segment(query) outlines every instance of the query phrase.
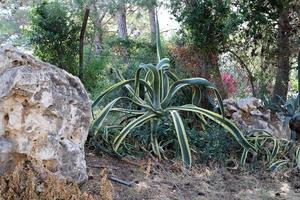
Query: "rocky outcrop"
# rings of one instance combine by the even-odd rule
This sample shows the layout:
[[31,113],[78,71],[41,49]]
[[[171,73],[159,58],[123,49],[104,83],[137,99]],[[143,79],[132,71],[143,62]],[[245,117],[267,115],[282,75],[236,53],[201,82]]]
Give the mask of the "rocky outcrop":
[[227,99],[223,101],[225,109],[225,113],[226,117],[232,119],[238,127],[244,131],[246,135],[249,131],[257,129],[263,129],[269,132],[273,135],[280,138],[290,139],[291,132],[288,126],[288,124],[284,123],[284,117],[277,114],[271,114],[270,110],[266,109],[262,101],[258,99],[253,97],[237,100],[231,99]]
[[83,181],[87,178],[86,167],[84,152],[84,144],[86,140],[91,119],[91,110],[90,101],[86,92],[80,80],[63,70],[49,64],[37,60],[31,56],[20,52],[12,48],[1,48],[0,51],[0,172],[4,173],[5,168],[9,168],[9,163],[18,162],[16,158],[21,155],[25,155],[41,161],[48,170],[79,182]]

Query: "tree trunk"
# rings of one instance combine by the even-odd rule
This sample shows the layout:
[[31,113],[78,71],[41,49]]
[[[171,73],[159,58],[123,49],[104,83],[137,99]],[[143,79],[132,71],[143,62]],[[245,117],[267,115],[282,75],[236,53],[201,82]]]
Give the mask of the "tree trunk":
[[205,74],[205,78],[209,79],[211,82],[215,83],[215,84],[221,95],[223,99],[229,98],[228,97],[228,93],[225,87],[224,86],[220,70],[219,71],[218,60],[218,54],[215,52],[209,52],[211,53],[206,53],[203,58],[204,58],[204,64]]
[[87,23],[89,15],[89,10],[90,12],[89,8],[86,8],[85,11],[84,17],[81,29],[80,36],[80,40],[79,57],[79,77],[82,81],[83,77],[83,55],[84,41],[84,37],[86,30]]
[[103,21],[107,13],[107,12],[106,8],[101,8],[103,7],[98,8],[97,5],[97,0],[94,0],[93,3],[93,11],[95,16],[94,19],[93,23],[94,27],[94,42],[95,52],[97,56],[100,56],[102,52],[103,48],[102,43],[103,45]]
[[154,47],[156,44],[156,24],[155,7],[153,6],[148,9],[149,17],[150,27],[151,39],[151,43]]
[[[126,8],[124,3],[122,3],[118,9],[117,12],[118,31],[118,35],[120,39],[125,40],[128,38],[127,28],[126,19]],[[126,62],[127,64],[128,60],[128,51],[126,46],[122,45],[121,48],[121,53],[123,57],[125,63]]]
[[118,36],[122,39],[127,39],[128,35],[127,31],[126,18],[126,11],[125,4],[122,4],[117,11],[117,15],[118,29]]
[[278,31],[278,47],[277,64],[277,68],[275,84],[273,92],[273,102],[278,104],[282,104],[283,103],[281,99],[282,99],[286,102],[288,90],[289,77],[291,68],[290,63],[290,58],[291,54],[290,49],[290,36],[291,26],[289,20],[289,11],[287,10],[283,10],[280,14],[279,18]]
[[100,56],[102,52],[103,35],[101,22],[102,21],[98,20],[94,23],[94,27],[95,33],[94,38],[95,52],[97,56]]

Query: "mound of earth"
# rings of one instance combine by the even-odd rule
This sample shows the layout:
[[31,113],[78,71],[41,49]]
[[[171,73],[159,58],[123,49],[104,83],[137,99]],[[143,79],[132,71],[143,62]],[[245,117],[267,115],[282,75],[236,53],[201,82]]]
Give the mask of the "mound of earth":
[[60,178],[49,171],[41,165],[38,161],[31,159],[27,159],[19,162],[15,169],[9,172],[5,175],[0,178],[0,199],[11,200],[41,200],[64,199],[69,200],[73,199],[84,200],[95,200],[92,196],[86,193],[81,191],[78,186],[76,182],[68,182],[64,179],[60,179]]

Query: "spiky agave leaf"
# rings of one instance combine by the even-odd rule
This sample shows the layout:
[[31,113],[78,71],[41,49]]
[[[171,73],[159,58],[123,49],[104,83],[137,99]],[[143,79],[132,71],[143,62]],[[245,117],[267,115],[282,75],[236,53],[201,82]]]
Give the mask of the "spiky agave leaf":
[[244,148],[243,151],[240,161],[241,166],[244,166],[246,162],[247,156],[248,158],[249,149]]
[[184,168],[188,170],[191,166],[191,154],[190,150],[187,136],[184,125],[180,116],[178,112],[174,110],[170,110],[170,114],[171,114],[177,135],[178,140],[181,151],[182,159],[184,164]]
[[94,129],[94,135],[98,130],[101,126],[102,126],[103,122],[110,111],[116,102],[117,102],[123,98],[121,97],[115,99],[114,100],[105,106],[101,111],[98,117],[97,118],[94,122],[92,126]]
[[207,88],[211,89],[216,92],[215,93],[217,97],[219,106],[221,111],[222,115],[224,114],[224,109],[221,96],[218,91],[217,89],[212,83],[205,79],[201,78],[188,78],[190,79],[185,79],[179,80],[172,84],[170,88],[168,93],[162,102],[162,107],[164,108],[168,106],[171,100],[176,93],[182,88],[188,86],[195,86],[201,88]]
[[172,110],[183,111],[199,113],[207,117],[213,121],[214,121],[224,127],[235,139],[240,145],[247,149],[253,149],[255,152],[254,146],[248,142],[241,131],[231,122],[227,119],[223,117],[223,116],[213,112],[206,109],[201,108],[191,104],[186,105],[171,107],[167,108],[167,110]]
[[[139,87],[140,87],[139,84],[144,84],[144,86],[150,87],[152,92],[151,97],[152,95],[152,101],[153,107],[157,110],[161,109],[160,96],[161,86],[161,82],[159,72],[154,65],[150,64],[142,64],[137,71],[135,77],[135,94],[138,95]],[[153,76],[153,90],[151,87],[147,82],[143,81],[141,81],[141,79],[140,75],[142,70],[146,70],[150,71]]]
[[[125,79],[120,71],[121,70],[115,69],[114,70],[115,74],[117,79],[118,79],[119,82],[122,81],[126,80]],[[134,89],[130,86],[132,85],[127,84],[126,86],[125,84],[125,87],[129,93],[133,96],[134,94]]]
[[122,108],[111,108],[111,111],[109,112],[118,112],[131,115],[140,115],[144,114],[144,111],[142,110],[126,109]]
[[175,82],[170,86],[170,91],[169,89],[168,93],[164,99],[162,103],[163,107],[167,107],[170,102],[172,98],[176,93],[177,92],[182,88],[187,86],[191,87],[189,86],[205,87],[210,86],[214,87],[213,86],[208,80],[201,78],[188,78],[190,79],[185,79],[179,80]]
[[157,129],[158,125],[158,121],[153,119],[150,121],[151,125],[151,144],[153,152],[160,158],[158,159],[161,159],[160,146],[158,142]]
[[[125,80],[117,83],[113,85],[107,89],[97,97],[97,99],[93,102],[92,107],[93,108],[95,108],[99,106],[99,104],[104,97],[115,90],[116,90],[131,83],[134,83],[135,81],[135,79],[128,79],[130,80]],[[137,105],[146,107],[149,109],[151,109],[151,105],[149,105],[145,104],[145,101],[138,96],[137,95],[133,95],[133,99],[130,100]],[[146,88],[150,95],[154,95],[152,88],[143,80],[138,81]]]
[[298,169],[300,169],[300,146],[298,146],[295,151],[295,159]]
[[[128,79],[130,80],[124,80],[117,83],[111,86],[99,95],[94,102],[93,101],[92,108],[93,108],[97,107],[103,98],[108,94],[117,89],[134,82],[136,80],[132,79]],[[139,103],[142,103],[142,100],[140,100]]]
[[269,166],[268,170],[269,169],[271,171],[275,171],[279,169],[279,168],[285,166],[283,165],[287,165],[290,161],[291,160],[278,160],[274,162]]
[[156,66],[157,69],[160,70],[168,70],[170,67],[170,59],[166,58],[164,58],[160,60]]
[[136,110],[132,110],[117,108],[113,108],[113,107],[118,101],[122,100],[126,100],[143,108],[147,109],[150,107],[148,107],[144,104],[139,104],[131,99],[127,97],[119,97],[113,100],[105,106],[97,116],[96,120],[93,122],[92,126],[94,134],[96,134],[102,125],[108,114],[112,111],[124,113],[128,114],[139,115],[143,114],[144,112]]
[[162,88],[161,93],[161,101],[165,98],[170,88],[170,84],[169,79],[165,72],[164,71],[161,75],[162,81],[162,85],[161,83]]
[[117,151],[120,145],[128,134],[129,133],[135,128],[138,126],[139,126],[156,117],[157,117],[157,114],[151,112],[147,112],[141,116],[138,117],[129,123],[124,127],[120,133],[114,140],[113,144],[113,148],[116,152]]

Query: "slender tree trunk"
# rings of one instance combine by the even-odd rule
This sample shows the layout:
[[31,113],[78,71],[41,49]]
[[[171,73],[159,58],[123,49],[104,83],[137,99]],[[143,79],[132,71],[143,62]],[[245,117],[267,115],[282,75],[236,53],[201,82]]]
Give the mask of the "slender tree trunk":
[[122,39],[127,39],[128,35],[127,31],[126,16],[126,11],[125,4],[122,4],[117,11],[117,15],[118,29],[118,36]]
[[89,8],[86,8],[85,11],[84,17],[81,29],[80,36],[80,40],[79,57],[79,77],[82,81],[83,77],[83,55],[84,41],[84,37],[86,30],[87,23],[89,15],[89,10],[90,12]]
[[154,47],[156,44],[156,22],[155,7],[153,6],[148,9],[149,17],[150,27],[151,39],[151,43]]
[[97,56],[100,56],[102,52],[103,35],[101,28],[101,23],[95,23],[94,26],[95,33],[94,38],[95,52]]
[[106,8],[102,8],[102,9],[97,7],[97,0],[94,0],[93,3],[93,7],[92,7],[94,15],[95,15],[93,23],[94,29],[94,42],[95,52],[97,56],[100,56],[102,52],[103,48],[102,43],[103,45],[103,21],[107,13],[107,12]]
[[205,77],[215,84],[221,95],[223,99],[229,98],[228,97],[228,93],[225,87],[224,86],[220,70],[219,71],[218,60],[218,56],[217,52],[210,52],[205,54],[204,57],[204,61]]
[[[118,31],[118,35],[120,39],[125,40],[128,38],[127,28],[126,19],[126,10],[125,3],[122,3],[118,9],[117,12]],[[126,62],[127,64],[128,60],[128,50],[126,46],[122,45],[121,48],[121,52],[125,63]]]
[[273,92],[273,100],[275,103],[282,104],[281,98],[282,99],[286,102],[288,90],[289,77],[291,68],[290,63],[290,58],[291,54],[290,49],[290,36],[291,26],[289,20],[289,11],[287,10],[283,10],[280,14],[279,18],[278,31],[278,47],[277,64],[277,68],[275,84]]

